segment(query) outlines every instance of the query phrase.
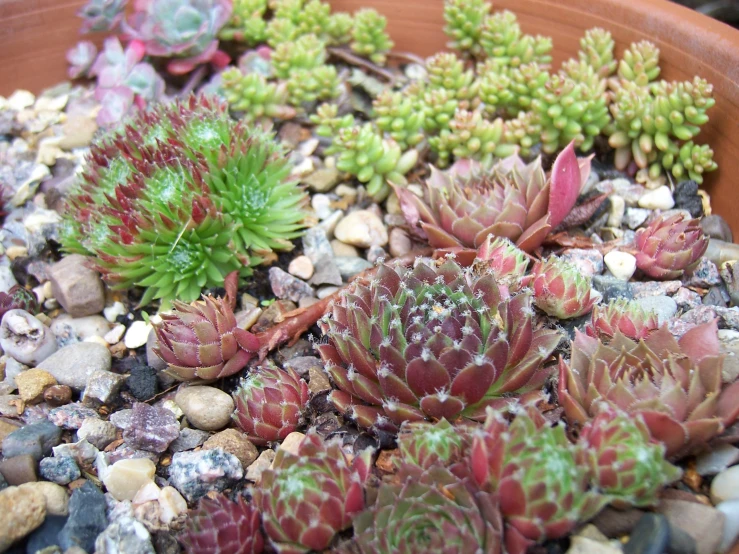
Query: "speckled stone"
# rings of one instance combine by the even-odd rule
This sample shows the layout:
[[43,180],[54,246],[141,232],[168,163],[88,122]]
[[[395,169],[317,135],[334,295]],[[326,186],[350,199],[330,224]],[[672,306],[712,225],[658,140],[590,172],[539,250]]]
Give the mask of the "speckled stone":
[[71,403],[51,410],[49,414],[49,420],[59,427],[70,430],[75,430],[79,429],[83,422],[89,418],[98,418],[100,417],[96,410],[83,405],[80,403]]
[[225,451],[232,454],[238,458],[244,469],[248,468],[256,459],[258,455],[257,449],[249,440],[246,435],[234,429],[226,429],[210,437],[203,445],[203,449],[221,448]]
[[151,406],[141,402],[134,404],[130,425],[124,432],[124,440],[134,448],[160,453],[165,451],[171,442],[179,436],[179,423],[174,415],[168,410]]
[[39,471],[42,478],[60,485],[66,485],[75,480],[80,478],[81,473],[75,460],[70,457],[48,457],[42,459],[39,464]]
[[169,470],[169,481],[189,502],[193,502],[205,495],[210,490],[221,491],[243,477],[243,469],[241,463],[237,457],[219,448],[209,450],[203,450],[195,452],[182,452],[174,454]]

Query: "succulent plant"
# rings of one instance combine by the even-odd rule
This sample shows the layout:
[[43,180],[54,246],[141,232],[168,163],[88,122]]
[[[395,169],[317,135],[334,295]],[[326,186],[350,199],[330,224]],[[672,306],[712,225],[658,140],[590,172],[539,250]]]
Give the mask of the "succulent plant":
[[367,184],[367,193],[377,202],[382,202],[389,194],[390,190],[389,183],[396,185],[406,185],[408,180],[403,176],[415,166],[419,153],[413,149],[403,152],[398,144],[391,140],[385,139],[369,123],[359,127],[342,128],[334,138],[331,151],[337,154],[336,168],[356,176],[359,181]]
[[433,466],[422,472],[415,472],[402,476],[401,483],[385,482],[380,486],[375,505],[358,516],[354,521],[355,537],[349,551],[358,554],[414,554],[422,551],[443,554],[501,554],[502,524],[495,495],[480,491],[467,475],[460,476],[443,467]]
[[651,82],[656,80],[660,73],[659,59],[660,53],[659,49],[650,41],[642,41],[637,43],[632,43],[624,52],[623,56],[618,65],[618,78],[622,81],[629,81],[641,87],[645,87]]
[[483,23],[490,11],[492,5],[485,0],[444,0],[444,19],[446,23],[444,31],[451,40],[448,44],[449,47],[471,55],[478,58],[482,53],[482,48],[480,43]]
[[332,13],[329,19],[325,31],[329,44],[334,45],[341,45],[348,44],[351,40],[354,21],[350,14],[342,12]]
[[498,493],[500,509],[506,524],[505,539],[507,552],[512,554],[523,553],[529,545],[543,540],[562,537],[569,533],[579,521],[584,521],[596,514],[606,501],[596,493],[587,489],[589,474],[587,467],[577,464],[578,447],[569,443],[562,425],[551,427],[537,409],[529,407],[520,408],[510,424],[501,412],[490,409],[482,430],[474,436],[470,454],[472,473],[476,482]]
[[330,5],[320,0],[310,0],[303,5],[298,17],[297,25],[299,35],[313,34],[319,37],[324,38],[327,34],[330,19],[331,9]]
[[631,415],[603,403],[600,413],[592,420],[585,424],[580,433],[579,440],[578,463],[589,468],[591,483],[615,505],[626,506],[649,506],[657,503],[660,489],[680,478],[682,471],[665,460],[665,448],[663,444],[651,442],[648,428],[640,414]]
[[274,18],[268,22],[265,30],[266,40],[269,45],[273,48],[277,48],[281,44],[294,41],[298,36],[298,28],[291,20],[283,18]]
[[695,77],[693,81],[677,82],[660,81],[650,85],[651,92],[655,99],[654,116],[654,124],[657,131],[655,135],[655,146],[660,150],[665,151],[671,137],[684,141],[693,139],[700,131],[700,126],[709,121],[706,111],[714,105],[713,88],[705,79]]
[[717,335],[716,320],[690,329],[678,342],[664,325],[637,343],[618,332],[608,344],[577,331],[570,362],[560,359],[559,385],[558,396],[569,422],[584,424],[590,419],[598,415],[598,403],[605,402],[630,414],[641,414],[652,438],[665,444],[668,456],[680,456],[702,446],[710,439],[736,420],[739,410],[739,382],[722,389],[722,368],[724,356],[720,354],[720,345]]
[[586,331],[589,336],[607,339],[613,338],[618,331],[631,340],[642,340],[659,327],[657,314],[653,311],[644,309],[638,302],[622,299],[615,299],[605,306],[594,304],[590,325],[586,327]]
[[123,19],[127,0],[89,0],[76,14],[83,19],[80,33],[103,32],[108,32],[115,31],[119,24]]
[[278,45],[272,55],[272,62],[274,74],[279,78],[284,79],[288,78],[292,72],[298,69],[312,69],[324,65],[327,56],[324,43],[313,34],[301,36],[294,41],[288,42],[284,42]]
[[425,130],[430,133],[437,133],[441,130],[449,128],[449,124],[453,118],[459,105],[459,103],[452,93],[442,88],[423,91],[420,109],[424,114],[424,121],[423,125]]
[[232,0],[137,0],[134,12],[127,21],[123,21],[123,29],[130,38],[142,42],[149,56],[173,58],[166,67],[171,74],[182,74],[190,72],[199,64],[211,62],[222,67],[230,61],[226,55],[218,50],[218,33],[232,15]]
[[444,88],[459,102],[459,107],[465,109],[471,109],[475,107],[473,100],[476,98],[479,85],[472,70],[465,70],[463,61],[458,58],[455,54],[443,52],[435,55],[427,60],[426,67],[430,89]]
[[232,501],[225,495],[219,493],[213,498],[205,497],[201,498],[196,509],[191,512],[183,530],[178,539],[184,547],[186,554],[262,554],[264,547],[264,537],[260,528],[260,515],[253,505],[245,502],[244,498],[240,496],[236,502]]
[[521,111],[515,118],[504,121],[503,140],[507,144],[517,146],[519,155],[528,158],[532,153],[533,148],[540,143],[541,129],[538,116],[532,111],[525,112]]
[[234,395],[236,410],[232,417],[240,429],[246,433],[250,441],[259,446],[265,446],[269,443],[283,440],[287,435],[296,430],[302,419],[302,415],[309,398],[309,391],[306,383],[289,366],[282,370],[274,365],[262,365],[253,370],[241,382]]
[[580,48],[578,55],[581,62],[585,62],[593,68],[598,76],[602,78],[607,78],[617,70],[618,63],[614,58],[614,51],[615,45],[611,33],[601,28],[588,29],[580,42]]
[[515,155],[498,162],[489,170],[468,176],[452,172],[445,173],[432,169],[431,177],[425,184],[425,198],[421,199],[402,189],[398,188],[398,196],[408,224],[418,232],[419,224],[433,248],[478,248],[489,235],[508,237],[522,250],[530,252],[541,244],[548,233],[563,220],[575,204],[579,191],[589,172],[589,159],[579,164],[571,144],[556,158],[550,177],[546,176],[538,159],[527,165]]
[[516,103],[516,98],[511,88],[512,83],[507,70],[495,70],[482,72],[477,82],[478,86],[478,96],[483,105],[484,110],[489,116],[494,116],[506,108]]
[[78,185],[68,196],[60,239],[66,251],[92,255],[109,283],[117,288],[147,287],[141,305],[160,297],[165,304],[175,298],[191,302],[199,297],[203,286],[221,286],[226,275],[236,269],[245,277],[250,270],[249,265],[258,262],[252,253],[293,247],[290,241],[303,227],[305,196],[294,181],[285,180],[291,168],[281,149],[268,134],[231,119],[226,104],[204,96],[194,96],[147,112],[140,112],[119,134],[110,134],[93,144],[87,166]]
[[405,421],[418,421],[428,418],[454,420],[460,416],[476,419],[484,417],[485,406],[498,402],[503,395],[527,393],[538,390],[549,372],[541,367],[559,341],[558,333],[535,327],[529,294],[521,294],[503,301],[492,273],[479,274],[463,269],[453,261],[447,261],[437,268],[420,263],[412,271],[382,266],[368,287],[357,285],[351,293],[343,294],[333,307],[333,317],[321,325],[330,342],[317,347],[338,389],[331,392],[330,399],[339,410],[350,415],[361,427],[392,430]]
[[273,13],[273,19],[282,19],[290,21],[296,25],[299,23],[301,13],[304,7],[304,0],[269,0],[269,6]]
[[534,302],[537,307],[551,316],[561,319],[569,319],[579,317],[589,312],[601,295],[592,289],[590,277],[582,274],[577,267],[555,256],[551,256],[543,261],[537,261],[533,267],[528,285],[533,291]]
[[237,68],[233,67],[221,72],[221,86],[224,97],[233,111],[242,112],[244,120],[248,122],[267,120],[271,118],[288,119],[295,115],[295,111],[285,104],[288,98],[287,86],[268,82],[264,76],[256,72],[244,73]]
[[260,345],[255,335],[238,327],[233,311],[226,300],[205,296],[203,300],[187,304],[175,300],[173,312],[169,313],[165,312],[161,314],[162,322],[155,325],[157,344],[154,350],[157,355],[168,364],[168,372],[174,377],[180,380],[205,379],[216,379],[232,375],[244,368],[250,359],[254,357]]
[[381,65],[385,63],[386,53],[393,48],[394,44],[385,30],[387,23],[386,18],[373,9],[366,8],[360,10],[355,13],[350,46],[353,51],[361,56],[367,57],[373,62]]
[[645,168],[650,167],[650,173],[661,173],[661,168],[658,159],[658,152],[654,143],[654,137],[656,130],[654,123],[654,99],[647,88],[625,80],[614,94],[609,108],[613,118],[612,123],[606,128],[606,132],[609,136],[609,145],[616,150],[614,161],[614,165],[621,170],[625,169],[633,159],[639,168]]
[[98,78],[94,97],[102,104],[97,116],[97,123],[105,128],[119,124],[126,116],[131,115],[139,108],[144,108],[160,99],[164,92],[164,81],[150,64],[141,61],[144,56],[144,49],[139,43],[133,42],[128,45],[125,52],[118,38],[110,37],[104,41],[104,47],[87,73]]
[[397,440],[399,455],[395,462],[397,466],[410,465],[426,470],[435,465],[440,465],[448,467],[463,459],[469,446],[470,438],[469,430],[460,425],[454,426],[442,417],[436,424],[423,421],[405,422],[401,425]]
[[[342,129],[354,127],[354,117],[350,113],[340,117],[338,115],[338,105],[331,103],[323,103],[317,107],[315,113],[310,116],[310,120],[316,125],[316,134],[319,136],[333,138]],[[333,153],[337,149],[331,149]]]
[[17,284],[11,287],[7,292],[0,292],[0,320],[7,311],[16,309],[20,309],[33,314],[37,313],[38,309],[38,302],[36,297],[32,292]]
[[266,534],[277,551],[285,553],[302,553],[311,550],[322,550],[328,547],[336,533],[352,526],[352,517],[365,508],[364,484],[372,469],[372,449],[367,449],[356,455],[350,463],[337,441],[324,441],[317,433],[309,431],[294,454],[279,448],[271,468],[262,473],[260,486],[253,491],[253,503],[260,509]]
[[480,246],[476,253],[475,263],[492,271],[498,281],[515,286],[524,278],[529,262],[525,253],[518,248],[507,238],[489,235]]
[[674,144],[665,152],[661,155],[661,165],[677,179],[681,180],[689,178],[699,184],[703,183],[703,174],[714,171],[719,167],[713,158],[715,152],[707,145],[697,145],[693,141],[689,141],[678,148]]
[[222,27],[219,33],[219,38],[223,40],[234,40],[252,45],[266,41],[266,22],[263,17],[267,9],[267,0],[233,0],[233,10],[230,18],[226,24]]
[[417,145],[424,140],[423,128],[424,112],[415,108],[413,100],[399,92],[394,92],[386,88],[373,102],[373,119],[379,130],[387,134],[403,149]]
[[338,76],[335,65],[322,65],[311,69],[297,69],[292,71],[286,82],[287,93],[290,103],[295,106],[299,106],[305,103],[320,100],[329,100],[340,95],[342,83]]
[[548,65],[551,61],[552,40],[548,37],[526,35],[522,33],[515,14],[507,10],[503,10],[485,17],[481,32],[480,43],[485,54],[491,62],[500,67],[517,67],[526,63],[535,62],[541,65]]
[[688,269],[698,262],[708,246],[708,239],[704,234],[698,219],[691,219],[685,220],[683,214],[677,214],[667,218],[660,216],[656,218],[645,228],[638,230],[635,239],[635,245],[637,249],[636,258],[637,267],[650,277],[657,279],[677,279]]
[[70,79],[74,79],[88,76],[88,73],[97,57],[97,48],[93,42],[89,41],[80,41],[73,47],[68,50],[66,54],[66,59],[70,66],[68,70],[68,75]]

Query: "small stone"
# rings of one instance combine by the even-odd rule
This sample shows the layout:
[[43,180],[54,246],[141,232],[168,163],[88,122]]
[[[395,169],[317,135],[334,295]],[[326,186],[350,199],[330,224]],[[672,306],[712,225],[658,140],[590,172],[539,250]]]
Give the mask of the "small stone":
[[329,191],[337,185],[340,179],[340,172],[334,168],[324,168],[317,170],[303,178],[302,181],[306,184],[315,192],[321,193]]
[[24,310],[14,309],[6,312],[0,325],[0,346],[7,355],[28,366],[37,366],[54,353],[57,349],[56,339],[50,329],[35,317]]
[[577,536],[573,536],[570,541],[570,546],[566,554],[621,554],[621,549],[612,545],[607,542],[599,542],[588,538]]
[[0,491],[0,531],[0,552],[7,550],[11,544],[24,537],[42,524],[46,516],[46,498],[38,491],[22,490],[18,487],[12,486]]
[[727,329],[719,329],[718,336],[721,346],[721,352],[726,354],[722,369],[722,381],[727,384],[732,383],[739,377],[739,332]]
[[124,343],[127,349],[136,349],[146,344],[148,338],[150,333],[153,329],[152,325],[142,320],[137,320],[132,323],[127,330],[124,337]]
[[635,298],[643,298],[651,296],[662,296],[660,295],[670,296],[676,293],[681,286],[681,282],[676,280],[671,281],[663,281],[659,282],[655,281],[636,282],[632,282],[631,285]]
[[257,449],[249,440],[246,435],[234,429],[226,429],[210,437],[203,445],[203,449],[207,449],[220,448],[238,458],[244,469],[248,468],[256,459],[258,455]]
[[625,212],[625,200],[620,196],[614,194],[609,197],[610,203],[607,224],[610,227],[617,228],[621,227],[622,220]]
[[115,373],[105,370],[96,370],[90,374],[81,400],[85,405],[96,406],[102,404],[110,404],[118,397],[119,393],[127,379],[127,376]]
[[154,407],[144,403],[138,402],[134,404],[130,425],[124,432],[123,437],[126,442],[134,448],[159,453],[164,452],[172,441],[179,436],[179,423],[173,413],[163,408]]
[[719,503],[715,508],[725,515],[725,520],[724,531],[721,543],[718,550],[720,552],[727,552],[736,542],[739,535],[739,499]]
[[330,243],[335,257],[358,257],[359,253],[357,249],[353,246],[342,242],[338,240],[334,239]]
[[680,287],[676,293],[672,297],[675,301],[679,309],[686,310],[694,308],[701,305],[701,296],[697,293],[684,287]]
[[75,318],[72,317],[67,314],[62,314],[54,319],[50,327],[57,338],[58,343],[65,345],[71,343],[89,339],[93,337],[103,337],[110,331],[110,324],[104,317],[97,315]]
[[150,534],[146,527],[136,519],[132,517],[123,517],[109,525],[97,538],[95,542],[95,554],[156,554],[152,544]]
[[739,500],[739,465],[735,465],[722,471],[715,476],[711,484],[710,492],[712,501],[715,505],[728,500]]
[[370,246],[367,250],[365,257],[370,263],[374,264],[387,259],[387,253],[382,247],[378,246]]
[[591,277],[595,275],[599,275],[603,272],[604,266],[604,261],[603,256],[598,250],[592,249],[569,249],[562,254],[562,259],[567,261],[575,266],[581,274]]
[[11,433],[19,429],[23,425],[18,422],[12,421],[6,421],[0,418],[0,443]]
[[48,270],[54,297],[72,317],[81,317],[96,314],[102,311],[105,305],[104,288],[99,274],[87,266],[87,257],[77,254],[72,254],[51,265]]
[[94,552],[96,538],[107,527],[106,505],[105,496],[96,486],[89,481],[85,481],[83,485],[75,489],[72,493],[69,504],[70,513],[67,522],[59,535],[59,544],[63,549],[67,550],[73,547],[78,547],[87,552]]
[[325,219],[331,215],[333,211],[331,207],[332,200],[328,195],[322,194],[314,194],[311,199],[311,205],[317,217],[322,220]]
[[300,377],[305,379],[308,378],[311,369],[323,370],[323,363],[320,358],[313,356],[303,355],[287,359],[284,363],[285,367],[288,367],[294,370]]
[[85,420],[91,418],[99,418],[99,414],[93,409],[85,406],[78,402],[65,405],[51,410],[48,416],[49,421],[64,429],[75,430],[80,428]]
[[319,299],[315,297],[304,297],[299,300],[298,305],[299,308],[306,308],[320,301],[319,300]]
[[[234,314],[236,319],[237,325],[238,326],[243,329],[248,330],[257,322],[263,311],[260,307],[251,307],[244,310],[239,311]],[[301,300],[310,297],[303,297]]]
[[140,488],[153,480],[156,469],[156,465],[151,460],[144,458],[136,458],[132,459],[123,459],[116,462],[108,468],[102,480],[107,490],[115,499],[120,501],[127,500],[132,500]]
[[700,225],[705,235],[717,239],[731,243],[733,242],[733,234],[731,228],[724,218],[717,214],[713,214],[702,217],[700,221]]
[[342,257],[336,256],[334,260],[341,276],[343,279],[347,280],[356,275],[375,266],[374,264],[360,257]]
[[104,335],[103,338],[108,344],[115,344],[119,342],[123,337],[126,331],[126,327],[122,324],[116,324],[113,328]]
[[208,386],[187,386],[179,388],[174,401],[179,405],[190,423],[196,428],[207,431],[216,431],[222,429],[229,424],[234,408],[234,401],[230,395],[216,388]]
[[6,457],[0,464],[0,473],[9,485],[19,485],[30,482],[34,482],[38,480],[37,473],[37,462],[32,455],[27,454],[11,457]]
[[243,471],[241,463],[237,457],[218,448],[193,452],[181,452],[174,454],[169,470],[169,481],[189,502],[194,502],[206,494],[209,490],[221,491],[243,477]]
[[329,239],[333,238],[335,229],[339,222],[344,216],[344,212],[341,210],[335,210],[331,215],[316,226],[316,228],[319,228],[324,231]]
[[303,281],[294,277],[276,266],[269,270],[269,278],[271,287],[273,292],[278,298],[291,300],[296,303],[300,298],[314,296],[314,292],[311,286]]
[[641,517],[632,531],[629,540],[624,546],[623,554],[662,554],[666,549],[670,540],[670,527],[666,518],[662,515],[658,514],[646,513]]
[[130,427],[131,421],[133,417],[133,409],[123,409],[112,413],[109,417],[109,422],[114,424],[118,429],[124,430]]
[[87,146],[91,143],[94,135],[98,128],[97,122],[93,118],[73,115],[68,117],[66,121],[61,126],[61,139],[59,142],[59,147],[65,150],[70,150]]
[[12,110],[17,111],[21,111],[34,105],[36,98],[33,93],[26,90],[20,89],[14,92],[7,100],[7,107]]
[[339,290],[339,287],[331,286],[327,286],[319,289],[316,294],[318,299],[323,299],[333,294]]
[[646,190],[643,186],[632,182],[624,178],[616,178],[618,179],[604,180],[596,185],[596,189],[602,192],[607,192],[612,190],[613,193],[623,198],[627,206],[635,206]]
[[305,437],[304,434],[296,431],[289,434],[285,437],[284,441],[280,444],[279,449],[284,450],[292,454],[297,455],[298,448],[302,442]]
[[50,453],[53,447],[60,443],[61,437],[61,429],[49,421],[40,421],[40,422],[29,424],[9,434],[2,442],[2,451],[5,458],[23,455],[30,455],[37,461]]
[[180,432],[180,436],[170,444],[169,449],[173,452],[178,452],[191,450],[203,444],[210,436],[209,432],[198,430],[200,429],[183,428]]
[[94,462],[99,452],[99,450],[84,439],[82,439],[74,443],[63,443],[53,448],[54,457],[70,457],[74,459],[78,465],[85,466]]
[[693,286],[706,288],[723,283],[717,267],[712,261],[702,257],[698,264],[691,270],[684,275],[682,279],[684,286]]
[[652,214],[651,210],[642,208],[628,208],[625,212],[624,222],[628,228],[634,230],[640,227],[647,219]]
[[69,498],[66,489],[57,484],[43,481],[31,482],[20,485],[19,488],[24,491],[30,491],[39,492],[44,496],[46,503],[46,512],[51,515],[64,516],[68,515],[68,506]]
[[37,365],[37,368],[46,370],[54,376],[59,384],[66,385],[77,391],[81,391],[86,387],[89,376],[96,371],[110,371],[112,358],[108,348],[99,344],[90,342],[81,342],[68,345],[53,354]]
[[167,486],[162,488],[159,497],[159,502],[161,510],[160,514],[160,518],[162,522],[168,525],[179,516],[187,511],[187,504],[185,500],[179,492],[173,487]]
[[61,554],[61,550],[58,545],[58,535],[67,521],[67,517],[47,515],[43,524],[29,535],[26,545],[26,553],[53,554]]
[[310,280],[310,284],[315,286],[326,285],[342,285],[342,277],[334,259],[333,254],[321,257],[315,264],[315,272]]
[[101,451],[117,438],[117,429],[115,425],[107,421],[97,418],[87,418],[77,432],[77,438],[86,440]]
[[645,310],[655,312],[658,317],[658,321],[659,325],[668,322],[677,312],[678,307],[676,302],[668,296],[661,295],[659,296],[654,296],[637,299],[636,302]]
[[389,251],[392,257],[400,257],[409,253],[412,248],[412,242],[406,231],[398,227],[394,227],[390,232],[389,237]]
[[617,250],[613,250],[604,255],[604,263],[613,276],[624,281],[628,281],[633,275],[636,269],[636,257],[626,252],[622,252]]
[[313,264],[308,256],[303,255],[295,258],[291,261],[288,267],[288,273],[303,280],[308,280],[313,275],[314,269]]
[[714,554],[722,541],[725,516],[719,511],[714,508],[700,503],[683,500],[663,499],[658,506],[658,511],[666,516],[672,528],[679,528],[685,531],[695,540],[697,554]]
[[696,471],[699,475],[704,476],[716,475],[739,461],[739,449],[729,444],[718,444],[709,451],[702,453],[696,457]]
[[158,371],[165,370],[169,365],[157,355],[154,350],[157,344],[156,332],[152,329],[147,338],[146,349],[146,364]]
[[276,455],[275,451],[270,449],[265,449],[259,456],[247,469],[246,472],[245,479],[257,483],[261,480],[261,475],[264,470],[270,468]]
[[630,508],[623,510],[619,510],[609,507],[605,507],[591,522],[607,537],[611,539],[619,537],[630,532],[635,526],[645,512],[636,508]]
[[385,246],[389,241],[388,233],[381,219],[374,212],[367,210],[359,210],[350,213],[343,218],[338,224],[334,232],[337,239],[345,243],[362,248],[368,248],[372,246]]
[[56,380],[49,372],[39,369],[30,369],[19,374],[15,379],[19,394],[22,400],[29,404],[33,404],[42,400],[45,390],[50,387],[57,384]]
[[125,386],[129,391],[137,400],[144,401],[151,399],[159,392],[159,387],[157,377],[157,371],[152,367],[145,365],[140,365],[132,368],[129,376],[126,381]]
[[309,391],[314,395],[326,390],[330,390],[332,387],[328,377],[322,367],[318,366],[314,366],[309,369]]
[[669,187],[664,185],[647,192],[639,199],[638,203],[639,207],[654,210],[667,210],[671,209],[676,205]]
[[708,291],[702,298],[702,304],[706,306],[726,307],[729,299],[727,294],[725,290],[720,287],[716,286],[711,286]]
[[42,459],[39,464],[39,474],[44,479],[60,485],[66,485],[75,480],[80,478],[81,473],[77,464],[73,458],[69,457],[48,457]]
[[127,310],[124,304],[120,301],[116,301],[110,306],[105,307],[103,310],[103,314],[106,320],[111,323],[115,323],[118,317],[122,316],[127,314]]

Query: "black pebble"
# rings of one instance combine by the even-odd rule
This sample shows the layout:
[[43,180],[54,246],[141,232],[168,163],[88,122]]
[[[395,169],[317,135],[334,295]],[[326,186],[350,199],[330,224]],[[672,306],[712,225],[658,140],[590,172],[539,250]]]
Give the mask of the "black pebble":
[[701,197],[697,193],[699,187],[695,181],[690,180],[677,183],[673,196],[675,201],[675,208],[684,209],[688,211],[694,219],[703,215],[703,206]]
[[137,400],[144,401],[153,398],[159,391],[159,386],[157,376],[157,371],[151,367],[146,365],[139,365],[131,369],[130,376],[126,382],[126,386],[131,393]]
[[667,520],[662,514],[646,513],[641,517],[632,531],[629,540],[624,546],[623,554],[662,554],[666,551],[670,541],[670,528]]

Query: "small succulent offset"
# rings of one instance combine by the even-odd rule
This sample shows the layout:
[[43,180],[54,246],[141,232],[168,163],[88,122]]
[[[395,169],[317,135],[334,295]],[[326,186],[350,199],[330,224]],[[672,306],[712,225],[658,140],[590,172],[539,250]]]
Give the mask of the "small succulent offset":
[[592,67],[600,78],[606,78],[615,72],[618,66],[618,62],[614,58],[614,53],[615,43],[612,37],[611,33],[601,28],[594,28],[586,31],[585,35],[580,42],[580,49],[578,53],[579,59]]
[[375,505],[355,518],[354,524],[355,538],[346,550],[340,552],[359,554],[415,554],[422,552],[441,554],[502,554],[502,524],[496,495],[481,491],[467,475],[436,465],[422,471],[412,468],[401,468],[400,482],[385,482],[381,484]]
[[589,336],[604,339],[611,339],[619,332],[626,337],[633,340],[647,339],[648,335],[659,327],[658,317],[655,312],[644,308],[638,302],[625,299],[615,299],[605,306],[594,304],[590,323],[585,330]]
[[77,15],[84,20],[80,31],[81,33],[102,32],[110,32],[115,30],[123,19],[127,0],[90,0],[78,11]]
[[454,420],[460,416],[478,420],[484,418],[486,406],[498,403],[504,395],[535,393],[550,373],[542,366],[560,340],[558,332],[536,328],[530,296],[525,293],[503,300],[493,273],[477,274],[448,260],[437,268],[420,263],[412,271],[382,265],[369,287],[357,285],[353,291],[342,295],[333,307],[333,317],[321,325],[330,342],[317,347],[337,388],[329,397],[341,412],[349,414],[361,427],[392,431],[405,421],[420,421],[428,418]]
[[424,139],[423,129],[424,115],[423,110],[417,110],[412,99],[405,96],[401,93],[386,89],[373,101],[373,119],[379,130],[387,134],[403,149],[416,146]]
[[472,70],[465,70],[464,63],[454,53],[437,53],[427,60],[426,67],[430,89],[444,88],[459,102],[458,106],[463,109],[473,109],[479,85]]
[[352,525],[352,517],[365,508],[364,485],[372,469],[372,449],[366,449],[349,461],[337,441],[325,441],[315,432],[309,432],[299,446],[296,455],[279,448],[271,468],[263,471],[260,484],[253,492],[253,503],[261,510],[265,533],[276,550],[283,553],[303,553],[312,550],[321,551],[328,547],[336,534]]
[[255,335],[238,327],[233,311],[226,300],[206,296],[203,300],[187,304],[175,301],[172,313],[161,313],[162,322],[155,326],[157,345],[154,351],[164,361],[168,364],[168,372],[178,380],[207,379],[216,379],[232,375],[243,369],[251,358],[255,356],[261,344]]
[[97,48],[93,42],[89,41],[80,41],[73,47],[66,52],[66,59],[70,66],[68,70],[68,75],[70,79],[74,79],[82,77],[86,77],[97,57]]
[[287,86],[268,82],[264,76],[256,72],[243,73],[239,68],[233,67],[221,72],[221,87],[224,97],[233,111],[238,112],[243,112],[242,118],[249,122],[260,122],[271,118],[284,119],[291,119],[295,114],[295,110],[287,105]]
[[235,503],[223,494],[219,493],[213,498],[205,497],[201,498],[196,509],[190,512],[184,531],[177,537],[187,554],[261,554],[264,549],[264,537],[260,527],[260,514],[253,504],[248,504],[241,495]]
[[739,412],[739,381],[722,389],[722,372],[723,360],[717,335],[717,326],[715,321],[691,328],[678,342],[664,325],[637,343],[618,332],[608,344],[577,331],[570,362],[560,361],[558,397],[569,422],[585,423],[598,415],[599,403],[605,402],[630,414],[641,414],[652,438],[665,444],[668,456],[676,457],[693,452],[735,421]]
[[587,177],[590,167],[589,159],[579,162],[570,144],[556,159],[549,177],[543,171],[540,158],[527,165],[516,155],[500,160],[489,170],[480,170],[468,176],[451,171],[446,173],[433,169],[431,177],[425,184],[425,198],[421,199],[404,189],[396,188],[407,223],[418,231],[419,225],[433,248],[477,248],[491,235],[509,238],[522,250],[529,252],[539,246],[550,231],[562,222],[575,204],[581,188]]
[[552,39],[548,37],[527,35],[522,33],[515,14],[507,10],[503,10],[485,17],[481,31],[480,43],[485,55],[492,63],[501,68],[512,67],[518,67],[526,63],[535,62],[544,67],[551,62]]
[[502,413],[489,408],[487,418],[481,430],[474,435],[470,455],[470,463],[475,480],[478,484],[498,493],[500,509],[506,524],[505,535],[506,551],[510,554],[523,554],[530,545],[548,538],[559,538],[570,532],[579,521],[584,521],[595,515],[606,504],[606,499],[588,489],[589,472],[585,466],[578,464],[578,447],[569,443],[562,425],[550,427],[541,413],[530,405],[519,409],[511,424]]
[[708,238],[704,234],[698,219],[691,219],[685,220],[683,214],[677,214],[666,218],[660,215],[645,228],[640,229],[637,233],[635,239],[637,267],[647,275],[655,279],[677,279],[688,269],[695,265],[701,258],[708,246]]
[[329,100],[335,98],[341,94],[341,83],[335,65],[322,65],[309,69],[296,69],[291,72],[286,82],[286,88],[290,104],[300,106],[306,103],[324,100]]
[[482,48],[480,42],[483,23],[491,8],[491,4],[485,0],[445,0],[444,5],[444,19],[446,23],[443,31],[452,40],[448,43],[449,47],[478,58],[482,53]]
[[304,410],[309,398],[309,391],[307,385],[292,368],[287,367],[283,370],[272,364],[260,366],[253,370],[241,382],[234,395],[236,410],[232,417],[239,428],[246,433],[250,441],[259,446],[265,446],[270,443],[283,440],[287,435],[296,430],[302,419]]
[[594,304],[600,299],[600,295],[592,289],[590,277],[582,274],[577,267],[555,256],[551,256],[543,261],[537,261],[533,267],[528,285],[533,290],[534,304],[549,315],[561,319],[569,319],[579,317],[590,312]]
[[218,33],[231,17],[233,5],[231,0],[137,0],[134,13],[123,24],[123,30],[130,38],[141,42],[149,56],[172,58],[167,65],[168,71],[173,74],[184,74],[190,72],[199,64],[211,62],[221,67],[225,66],[229,60],[226,54],[218,50]]
[[266,23],[263,17],[267,9],[267,0],[234,0],[232,13],[230,18],[220,31],[218,36],[223,40],[234,40],[252,45],[265,41],[266,37]]
[[470,441],[469,431],[461,425],[454,426],[443,418],[434,424],[422,421],[405,422],[401,425],[397,439],[399,455],[396,461],[397,466],[410,465],[426,470],[436,465],[448,467],[462,460],[466,454]]
[[38,307],[38,302],[36,296],[30,291],[17,284],[11,287],[7,292],[0,292],[0,320],[7,311],[16,309],[20,309],[33,314],[37,313]]
[[513,288],[520,288],[522,280],[526,272],[529,262],[525,253],[514,245],[509,239],[502,237],[495,237],[490,234],[477,251],[475,263],[493,272],[499,283],[504,283]]
[[323,65],[326,61],[327,55],[324,42],[319,39],[316,35],[311,34],[301,36],[294,41],[286,42],[278,45],[272,54],[271,58],[274,74],[281,79],[287,79],[294,70],[301,69],[313,69]]
[[350,45],[351,49],[356,53],[367,58],[376,63],[381,65],[385,63],[386,57],[386,53],[392,49],[394,44],[385,30],[387,23],[386,18],[373,9],[361,9],[355,13]]
[[638,414],[632,415],[602,403],[600,411],[594,419],[585,424],[580,433],[578,443],[581,447],[577,453],[579,464],[589,468],[591,483],[616,506],[649,506],[657,503],[659,489],[681,478],[682,471],[665,460],[665,445],[658,443],[650,442],[650,434],[642,416]]

